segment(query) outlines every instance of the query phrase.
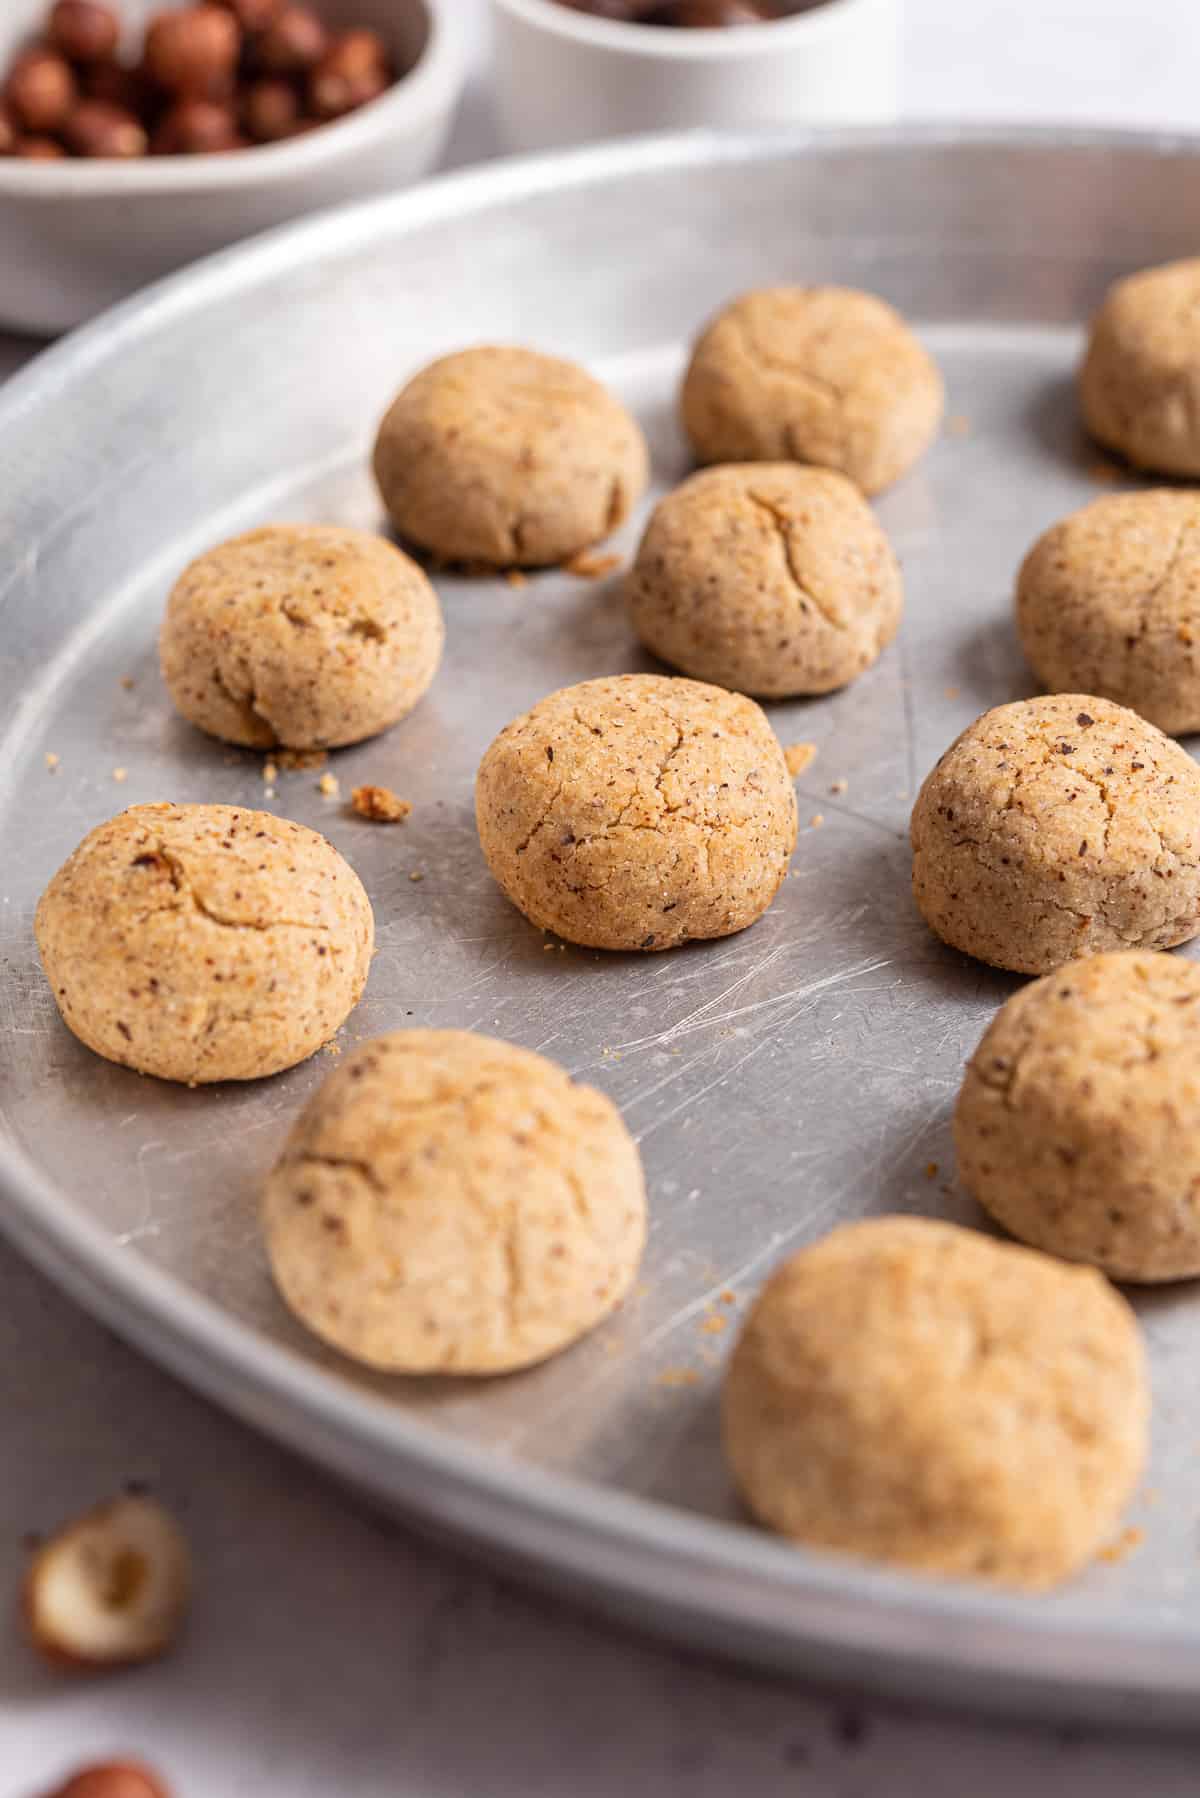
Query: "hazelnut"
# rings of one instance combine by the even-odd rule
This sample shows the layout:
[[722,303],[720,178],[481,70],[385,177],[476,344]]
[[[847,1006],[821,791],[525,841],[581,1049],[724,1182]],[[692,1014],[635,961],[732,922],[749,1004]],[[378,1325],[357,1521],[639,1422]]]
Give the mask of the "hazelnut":
[[151,148],[155,154],[202,154],[221,153],[243,147],[234,112],[229,105],[199,98],[190,98],[178,101],[163,118],[152,140]]
[[157,14],[148,25],[144,49],[145,66],[152,79],[171,94],[215,98],[230,94],[241,49],[241,33],[233,14],[214,4],[199,4]]
[[81,71],[82,88],[86,97],[107,102],[143,117],[154,107],[152,86],[141,67],[130,67],[113,60],[95,62]]
[[293,135],[301,117],[300,99],[292,84],[280,78],[263,78],[250,85],[243,96],[242,113],[245,126],[252,138],[264,143],[278,141]]
[[5,91],[6,101],[18,122],[30,132],[38,134],[54,132],[60,129],[75,103],[77,96],[76,82],[69,65],[60,55],[46,49],[32,49],[18,57],[10,70]]
[[17,138],[14,153],[20,159],[49,161],[67,159],[67,152],[56,139],[44,136],[28,135]]
[[188,1549],[177,1524],[160,1504],[146,1497],[121,1497],[86,1514],[48,1539],[31,1559],[24,1586],[24,1609],[33,1643],[49,1660],[63,1666],[98,1670],[126,1666],[158,1657],[172,1644],[183,1623],[190,1596],[191,1576]]
[[53,1792],[47,1798],[170,1798],[167,1788],[151,1770],[138,1763],[125,1761],[97,1765],[81,1769]]
[[377,97],[390,83],[390,72],[386,47],[378,34],[369,30],[352,30],[341,34],[335,39],[310,75],[308,91],[311,108],[321,118],[338,117]]
[[287,4],[256,42],[257,58],[263,69],[273,74],[288,75],[305,73],[320,61],[328,46],[328,35],[320,19],[308,6]]
[[15,122],[8,108],[0,102],[0,156],[10,156],[15,153],[18,134]]
[[134,113],[118,105],[99,100],[84,99],[75,109],[64,124],[62,134],[68,149],[81,158],[132,159],[144,155],[149,147],[146,130]]
[[231,12],[243,30],[251,34],[261,32],[276,19],[282,9],[285,0],[216,0]]
[[56,0],[48,18],[48,36],[51,46],[71,62],[89,64],[110,59],[116,54],[120,36],[120,23],[113,9],[99,0]]

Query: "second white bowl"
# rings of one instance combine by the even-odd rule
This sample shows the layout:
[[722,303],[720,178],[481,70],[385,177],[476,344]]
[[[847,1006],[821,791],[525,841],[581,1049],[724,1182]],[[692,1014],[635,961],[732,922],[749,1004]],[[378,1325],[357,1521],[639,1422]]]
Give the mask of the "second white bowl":
[[794,123],[885,122],[895,117],[898,105],[900,0],[831,0],[811,10],[770,23],[704,31],[616,23],[570,9],[553,0],[492,0],[495,17],[497,105],[502,132],[511,148],[535,150],[637,132],[696,127],[743,128]]

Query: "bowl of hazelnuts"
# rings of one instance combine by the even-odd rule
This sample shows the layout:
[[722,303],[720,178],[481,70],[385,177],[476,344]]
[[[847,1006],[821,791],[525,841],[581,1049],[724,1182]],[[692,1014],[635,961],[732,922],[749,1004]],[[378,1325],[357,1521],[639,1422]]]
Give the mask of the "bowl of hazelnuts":
[[636,132],[702,127],[742,129],[773,125],[888,122],[897,112],[900,0],[492,0],[496,27],[496,84],[500,127],[512,148],[539,149]]
[[31,0],[0,0],[0,324],[45,334],[67,329],[148,282],[223,245],[322,206],[404,186],[436,163],[453,117],[465,71],[457,0]]

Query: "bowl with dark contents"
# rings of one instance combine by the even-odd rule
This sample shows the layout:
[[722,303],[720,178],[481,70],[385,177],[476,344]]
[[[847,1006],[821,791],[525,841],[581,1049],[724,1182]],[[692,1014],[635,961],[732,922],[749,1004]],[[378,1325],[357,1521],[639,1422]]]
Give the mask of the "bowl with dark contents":
[[420,177],[436,163],[452,120],[465,72],[459,0],[53,0],[5,0],[0,10],[0,325],[47,334],[67,329],[148,282],[214,249],[322,206],[399,187]]
[[646,131],[703,127],[739,128],[802,123],[882,123],[897,112],[900,0],[492,0],[496,30],[496,88],[500,127],[510,147],[539,149]]

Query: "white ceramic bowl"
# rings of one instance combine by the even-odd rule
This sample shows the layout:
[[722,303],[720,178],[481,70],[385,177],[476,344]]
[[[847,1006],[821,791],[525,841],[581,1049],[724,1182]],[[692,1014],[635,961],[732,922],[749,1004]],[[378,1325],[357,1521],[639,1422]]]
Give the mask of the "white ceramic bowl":
[[[459,0],[321,0],[322,15],[331,25],[373,25],[393,47],[401,66],[415,63],[405,78],[364,109],[296,140],[223,155],[50,163],[0,159],[0,323],[41,334],[64,331],[158,277],[231,242],[325,205],[404,186],[427,172],[439,156],[452,120],[465,73]],[[0,0],[0,61],[5,61],[45,16],[46,0]],[[151,6],[147,0],[124,0],[122,11],[135,33]]]
[[751,127],[792,123],[887,122],[898,112],[899,0],[830,0],[815,9],[770,23],[711,30],[676,29],[617,23],[572,10],[552,0],[494,0],[497,100],[501,130],[513,149],[540,149],[635,132],[688,127]]

